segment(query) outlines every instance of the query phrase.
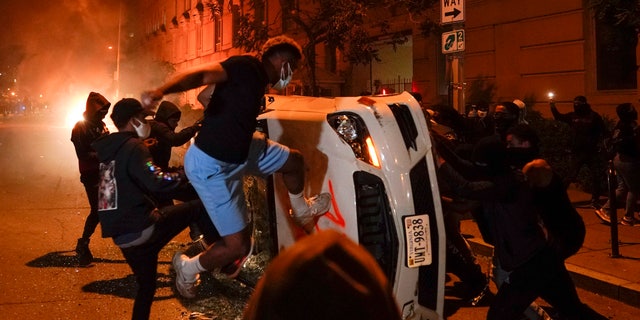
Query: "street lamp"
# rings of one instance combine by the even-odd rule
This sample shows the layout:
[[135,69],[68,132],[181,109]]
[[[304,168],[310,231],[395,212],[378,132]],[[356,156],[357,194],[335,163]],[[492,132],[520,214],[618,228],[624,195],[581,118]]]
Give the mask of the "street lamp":
[[116,101],[118,100],[119,96],[119,85],[120,63],[120,51],[121,37],[122,15],[122,4],[120,1],[119,7],[118,28],[117,50],[116,59],[116,69],[115,73],[114,78],[116,85],[116,90],[115,95]]

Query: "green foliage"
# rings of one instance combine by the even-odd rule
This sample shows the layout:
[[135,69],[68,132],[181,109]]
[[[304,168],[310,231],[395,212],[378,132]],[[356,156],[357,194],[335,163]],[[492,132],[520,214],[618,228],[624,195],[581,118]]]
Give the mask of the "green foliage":
[[596,18],[613,25],[624,27],[631,27],[637,30],[640,29],[640,0],[590,0],[589,5],[594,12]]
[[[541,157],[547,160],[554,170],[562,177],[566,176],[569,172],[571,155],[570,150],[570,144],[571,132],[569,126],[562,122],[557,121],[552,118],[544,118],[540,112],[533,109],[535,97],[531,96],[524,100],[527,107],[527,115],[526,119],[531,127],[537,132],[540,139]],[[591,180],[591,173],[589,168],[583,167],[577,178],[577,185],[586,192],[590,192],[594,189]],[[608,189],[605,173],[606,161],[604,153],[594,156],[599,157],[599,170],[602,178],[600,181],[600,190],[605,191]],[[604,115],[603,119],[605,123],[605,127],[611,131],[616,121]]]
[[[416,24],[424,23],[436,25],[428,19],[429,13],[437,2],[436,0],[345,0],[341,1],[329,0],[318,0],[299,8],[291,0],[279,0],[282,10],[279,14],[284,22],[289,25],[296,25],[295,29],[304,36],[306,41],[301,41],[305,57],[306,68],[309,72],[310,86],[316,96],[316,45],[324,44],[329,48],[336,48],[341,51],[346,60],[354,64],[367,64],[374,60],[380,61],[377,50],[372,44],[370,32],[376,30],[381,34],[389,34],[389,22],[384,20],[367,25],[367,16],[368,10],[373,8],[398,9],[406,10]],[[247,1],[250,10],[246,13],[239,12],[238,29],[234,38],[233,46],[249,52],[257,52],[268,38],[273,29],[262,18],[255,16],[256,9],[265,4],[260,1]],[[394,46],[405,42],[409,39],[402,33],[393,33],[390,42]],[[234,10],[242,10],[241,7]]]

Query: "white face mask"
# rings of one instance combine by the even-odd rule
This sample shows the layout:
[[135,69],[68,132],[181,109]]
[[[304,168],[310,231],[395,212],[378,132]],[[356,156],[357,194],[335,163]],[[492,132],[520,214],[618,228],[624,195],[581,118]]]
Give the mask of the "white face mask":
[[150,125],[148,123],[140,121],[136,119],[139,124],[140,125],[136,126],[135,121],[130,121],[133,126],[138,136],[142,139],[146,139],[150,135],[151,129]]
[[288,85],[292,78],[292,73],[293,73],[289,63],[286,63],[287,68],[287,72],[285,72],[285,63],[283,63],[281,70],[280,79],[276,84],[272,85],[272,88],[276,90],[282,90]]

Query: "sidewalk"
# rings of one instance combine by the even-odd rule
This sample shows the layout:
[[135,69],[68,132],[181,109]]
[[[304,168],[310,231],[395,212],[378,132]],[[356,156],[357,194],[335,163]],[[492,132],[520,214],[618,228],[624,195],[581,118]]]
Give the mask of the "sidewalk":
[[[574,205],[583,218],[586,226],[586,236],[582,249],[575,255],[566,260],[566,268],[570,271],[577,286],[592,292],[600,294],[635,307],[640,307],[640,226],[627,226],[618,224],[619,257],[612,257],[611,232],[611,227],[604,224],[597,218],[589,204],[590,195],[571,187],[569,191],[569,195]],[[474,220],[462,220],[461,225],[461,232],[467,236],[474,252],[478,255],[491,256],[493,249],[491,245],[484,243]],[[623,210],[618,209],[618,218],[622,218]]]

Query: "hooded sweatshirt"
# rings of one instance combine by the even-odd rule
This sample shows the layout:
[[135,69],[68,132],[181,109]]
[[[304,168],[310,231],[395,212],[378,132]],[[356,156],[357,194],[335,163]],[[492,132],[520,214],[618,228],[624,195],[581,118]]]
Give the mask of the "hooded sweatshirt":
[[560,113],[554,104],[551,105],[551,109],[554,119],[569,124],[571,131],[571,149],[573,153],[581,153],[594,154],[602,144],[606,129],[602,117],[597,113],[591,109],[590,105],[585,103],[581,106],[579,111],[574,111],[564,114]]
[[[104,122],[102,121],[111,104],[105,97],[100,94],[95,92],[91,92],[88,97],[86,104],[86,108],[83,114],[84,120],[78,121],[72,130],[71,139],[74,145],[79,165],[79,169],[81,176],[81,181],[85,182],[88,179],[94,178],[93,180],[97,179],[99,172],[99,162],[95,152],[91,146],[91,143],[101,136],[110,134]],[[105,111],[100,114],[100,110]]]
[[117,237],[122,235],[138,233],[152,225],[155,221],[151,213],[155,207],[151,195],[155,192],[167,192],[173,190],[186,180],[182,174],[176,173],[165,173],[153,163],[148,149],[137,136],[135,132],[118,132],[99,138],[92,145],[97,152],[100,164],[99,206],[98,210],[103,237]]
[[172,118],[180,119],[182,113],[176,105],[168,101],[163,101],[159,106],[153,121],[149,121],[151,128],[151,133],[149,137],[157,140],[157,143],[149,148],[154,162],[164,170],[168,169],[171,156],[171,151],[172,147],[181,146],[190,140],[200,129],[200,125],[195,125],[185,128],[177,133],[168,125],[168,120]]

